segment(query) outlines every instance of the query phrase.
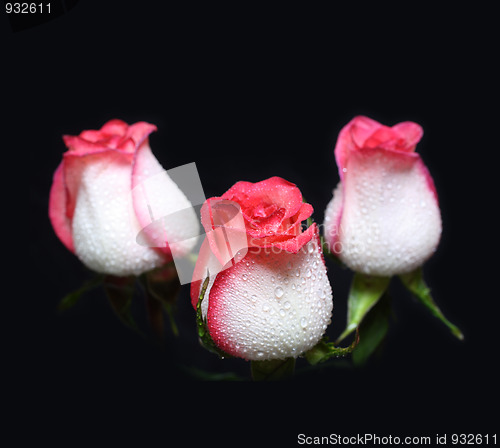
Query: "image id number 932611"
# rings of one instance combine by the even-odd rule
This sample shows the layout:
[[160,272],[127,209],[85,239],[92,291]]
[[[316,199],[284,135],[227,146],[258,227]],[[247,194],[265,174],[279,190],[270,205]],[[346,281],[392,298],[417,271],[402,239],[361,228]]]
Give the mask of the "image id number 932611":
[[497,445],[497,434],[451,434],[451,443],[454,445],[473,445],[490,444]]
[[46,3],[14,3],[6,2],[5,5],[5,10],[7,14],[51,14],[51,6],[50,2]]

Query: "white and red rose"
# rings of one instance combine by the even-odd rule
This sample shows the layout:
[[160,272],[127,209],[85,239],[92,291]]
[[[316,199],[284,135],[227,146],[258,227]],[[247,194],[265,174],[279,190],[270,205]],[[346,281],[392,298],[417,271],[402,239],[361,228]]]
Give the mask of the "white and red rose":
[[325,212],[324,231],[325,241],[346,265],[355,271],[376,276],[389,276],[410,272],[424,263],[434,252],[439,242],[442,228],[440,210],[433,180],[420,156],[414,151],[423,134],[422,128],[414,122],[402,122],[390,128],[366,117],[357,116],[341,130],[335,149],[335,155],[341,180],[334,191],[334,195]]
[[[195,242],[187,238],[195,234],[199,225],[194,212],[187,220],[184,212],[182,223],[169,222],[168,226],[150,226],[151,230],[145,237],[144,232],[152,222],[152,212],[157,218],[192,207],[190,202],[161,166],[151,151],[148,137],[157,127],[144,121],[129,125],[117,119],[107,122],[100,130],[86,130],[75,136],[64,135],[63,139],[68,149],[54,174],[49,200],[49,216],[55,232],[64,245],[88,267],[96,272],[120,276],[137,275],[162,265],[172,259],[172,250],[167,241],[188,241],[187,246]],[[143,238],[150,238],[149,244],[138,244],[137,237],[142,230]],[[190,250],[180,244],[176,244],[176,251]]]
[[[313,209],[311,205],[303,202],[300,190],[293,184],[277,176],[257,183],[238,182],[219,198],[208,199],[202,209],[202,220],[207,236],[201,248],[191,287],[192,304],[196,308],[200,294],[202,279],[210,277],[202,305],[202,314],[207,320],[208,329],[215,344],[226,353],[249,360],[281,359],[298,356],[315,345],[322,336],[329,323],[333,306],[331,286],[328,279],[320,245],[317,226],[313,224],[303,232],[302,222],[312,215]],[[217,209],[211,206],[221,201],[237,204],[245,226],[239,229],[232,228],[228,231],[245,232],[246,246],[241,254],[234,254],[233,260],[221,259],[215,226]]]

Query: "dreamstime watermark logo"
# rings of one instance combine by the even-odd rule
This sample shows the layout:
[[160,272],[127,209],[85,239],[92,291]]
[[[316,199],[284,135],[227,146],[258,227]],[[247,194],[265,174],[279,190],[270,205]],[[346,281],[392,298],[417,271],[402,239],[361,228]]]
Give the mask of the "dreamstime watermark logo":
[[[197,258],[203,244],[208,244],[213,256],[207,261],[210,274],[214,275],[234,265],[243,259],[251,247],[252,253],[265,254],[279,254],[285,250],[281,244],[273,245],[272,241],[281,236],[293,237],[305,231],[308,226],[304,223],[299,224],[299,228],[292,232],[285,228],[276,229],[271,223],[256,227],[262,237],[252,237],[248,235],[240,206],[237,202],[216,198],[210,199],[207,203],[195,162],[168,170],[162,170],[142,181],[132,189],[132,198],[135,208],[141,211],[141,216],[149,216],[148,222],[136,236],[136,243],[148,247],[164,248],[168,247],[172,256],[181,285],[204,279],[206,272],[196,271],[194,262]],[[321,241],[321,250],[339,254],[342,250],[342,245],[336,236],[342,229],[331,228],[325,229],[324,224],[317,224],[320,234],[327,229],[329,237]],[[172,203],[159,199],[158,192],[163,191],[166,184],[173,188],[179,188],[191,204],[186,207],[187,202]],[[303,251],[313,251],[319,247],[314,237],[311,242],[299,249]],[[207,233],[201,222],[201,215],[203,204],[205,225],[212,229]],[[297,223],[290,223],[292,228]]]
[[[148,247],[164,248],[168,247],[174,262],[181,285],[202,279],[206,273],[196,273],[194,261],[199,253],[206,236],[210,244],[210,248],[216,257],[211,264],[210,273],[215,274],[237,263],[246,255],[248,248],[244,221],[239,205],[233,201],[217,200],[210,200],[210,217],[213,230],[207,235],[200,220],[201,209],[206,200],[195,162],[168,170],[162,170],[138,183],[132,190],[132,199],[135,209],[140,211],[142,216],[148,216],[149,223],[143,227],[136,237],[137,244]],[[159,199],[158,192],[163,190],[165,185],[180,189],[191,205],[187,207],[185,201],[170,202]]]
[[337,255],[341,254],[344,250],[344,244],[340,241],[340,237],[344,232],[341,224],[337,225],[336,224],[327,226],[323,223],[318,225],[320,235],[324,235],[324,238],[322,242],[323,246],[323,250],[333,254]]

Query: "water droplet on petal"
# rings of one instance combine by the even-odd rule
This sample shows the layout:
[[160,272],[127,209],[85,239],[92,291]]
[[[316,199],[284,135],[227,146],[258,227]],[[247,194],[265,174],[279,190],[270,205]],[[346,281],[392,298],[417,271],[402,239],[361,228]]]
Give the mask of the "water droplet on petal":
[[278,287],[275,288],[274,292],[277,299],[280,299],[284,294],[284,292],[282,288],[278,286]]

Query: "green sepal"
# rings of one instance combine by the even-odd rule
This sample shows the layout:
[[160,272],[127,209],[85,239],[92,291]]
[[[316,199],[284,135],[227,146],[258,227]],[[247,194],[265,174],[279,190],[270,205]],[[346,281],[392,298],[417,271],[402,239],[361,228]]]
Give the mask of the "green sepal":
[[198,335],[202,343],[208,332],[206,324],[206,319],[203,319],[202,314],[201,305],[204,298],[209,281],[209,276],[207,276],[202,285],[199,298],[197,303],[196,312],[196,319]]
[[352,354],[352,359],[354,364],[359,366],[365,364],[368,359],[381,345],[385,338],[389,328],[389,322],[391,314],[391,302],[389,294],[387,290],[378,301],[365,316],[359,327],[359,342]]
[[425,282],[423,276],[423,271],[422,267],[420,267],[410,273],[398,275],[403,284],[429,311],[449,328],[454,336],[461,340],[465,339],[460,329],[449,321],[444,315],[432,298],[430,289]]
[[251,361],[251,373],[253,381],[273,381],[289,379],[292,377],[295,369],[295,358],[287,358],[283,360],[279,359],[273,360]]
[[377,302],[387,289],[390,281],[390,277],[378,277],[355,272],[352,282],[349,294],[348,303],[347,324],[346,328],[337,340],[338,343],[354,331],[361,323],[364,317]]
[[58,311],[64,311],[73,307],[80,299],[82,295],[90,290],[95,288],[100,285],[101,285],[105,277],[104,275],[99,274],[90,279],[82,285],[79,289],[68,294],[60,301],[57,307]]
[[131,309],[132,301],[135,289],[135,277],[117,277],[109,275],[105,277],[104,284],[104,288],[110,304],[113,311],[123,324],[142,335],[133,317]]
[[326,336],[321,339],[313,348],[307,351],[304,355],[309,364],[314,365],[328,360],[333,357],[339,358],[340,357],[344,357],[353,352],[359,342],[359,336],[356,330],[356,336],[352,342],[348,347],[336,347],[333,342],[328,342],[328,337]]
[[208,274],[202,285],[199,298],[197,303],[196,312],[196,318],[197,330],[199,338],[201,345],[209,351],[216,354],[221,358],[228,358],[232,356],[229,355],[217,347],[210,335],[207,324],[207,318],[204,319],[202,315],[201,305],[204,298],[209,281],[209,276]]

